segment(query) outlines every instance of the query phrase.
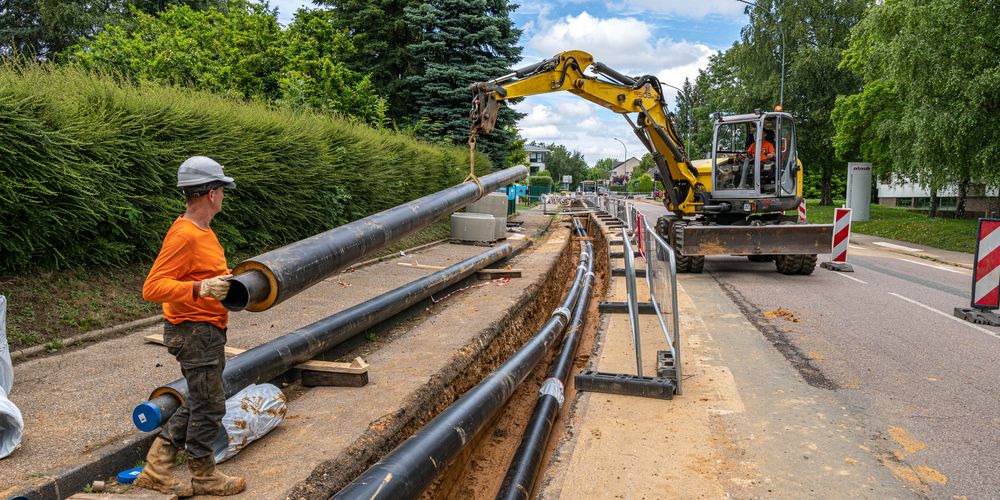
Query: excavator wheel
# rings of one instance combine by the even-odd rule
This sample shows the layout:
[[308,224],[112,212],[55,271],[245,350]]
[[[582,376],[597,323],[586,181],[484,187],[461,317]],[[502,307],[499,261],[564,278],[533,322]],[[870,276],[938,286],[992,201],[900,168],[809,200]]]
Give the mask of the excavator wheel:
[[684,256],[680,253],[680,249],[683,245],[683,229],[687,224],[683,221],[676,221],[673,225],[674,229],[675,241],[674,247],[677,259],[677,273],[700,273],[703,271],[705,256]]
[[[814,271],[817,261],[817,254],[787,254],[785,255],[775,255],[774,258],[777,271],[783,274],[790,275],[810,275]],[[794,224],[794,222],[783,222],[780,224]]]
[[795,254],[793,255],[779,255],[775,256],[775,263],[778,272],[788,275],[809,275],[814,271],[818,257],[814,254]]

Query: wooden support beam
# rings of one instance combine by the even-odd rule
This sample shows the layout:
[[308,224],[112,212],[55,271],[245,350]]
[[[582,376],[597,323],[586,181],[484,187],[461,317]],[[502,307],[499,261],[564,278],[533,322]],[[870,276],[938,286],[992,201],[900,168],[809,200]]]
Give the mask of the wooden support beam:
[[[302,370],[359,375],[368,373],[369,366],[362,358],[357,357],[350,362],[339,362],[316,360],[309,360],[294,367]],[[162,334],[152,334],[143,337],[143,341],[160,345],[164,345]],[[246,351],[244,349],[226,346],[225,351],[226,356],[231,357],[238,355]]]
[[420,264],[415,262],[411,263],[407,262],[398,262],[397,265],[401,266],[421,269],[425,269],[440,270],[445,269],[445,267],[432,265]]
[[481,279],[515,278],[519,278],[522,277],[522,269],[484,269],[477,271],[477,276]]

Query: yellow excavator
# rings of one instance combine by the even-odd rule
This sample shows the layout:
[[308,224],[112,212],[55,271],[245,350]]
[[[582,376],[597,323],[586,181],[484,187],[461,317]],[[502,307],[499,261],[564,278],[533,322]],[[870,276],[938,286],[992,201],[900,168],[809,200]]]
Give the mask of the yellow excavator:
[[691,161],[672,123],[659,81],[655,76],[630,77],[608,67],[582,51],[568,51],[492,80],[472,84],[473,106],[470,115],[473,133],[489,133],[495,125],[500,101],[544,93],[566,91],[624,116],[639,139],[650,152],[665,190],[664,204],[669,213],[656,221],[656,230],[676,251],[678,272],[702,272],[705,255],[745,255],[752,261],[774,261],[779,272],[786,274],[812,274],[816,263],[816,254],[830,252],[832,225],[796,224],[797,216],[786,216],[784,211],[796,209],[802,198],[802,166],[796,154],[795,121],[791,114],[779,110],[726,116],[714,114],[713,146],[710,159]]

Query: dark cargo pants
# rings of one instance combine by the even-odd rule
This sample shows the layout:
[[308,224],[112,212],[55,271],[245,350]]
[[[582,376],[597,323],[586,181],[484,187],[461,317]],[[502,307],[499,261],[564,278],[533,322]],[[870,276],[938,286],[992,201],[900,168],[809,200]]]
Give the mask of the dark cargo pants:
[[183,322],[176,325],[164,321],[164,343],[180,364],[182,373],[187,382],[188,390],[187,398],[162,428],[160,435],[168,440],[178,449],[186,449],[190,458],[202,458],[213,454],[213,444],[221,428],[221,422],[225,412],[225,396],[223,388],[222,375],[225,364],[224,349],[226,342],[226,331],[206,322]]

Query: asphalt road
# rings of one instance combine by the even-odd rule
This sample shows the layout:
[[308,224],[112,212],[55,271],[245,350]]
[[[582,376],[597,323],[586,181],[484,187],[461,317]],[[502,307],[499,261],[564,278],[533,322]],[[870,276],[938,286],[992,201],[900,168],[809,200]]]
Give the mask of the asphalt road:
[[[1000,328],[976,325],[952,317],[955,306],[968,306],[972,271],[923,259],[867,243],[863,246],[852,245],[848,257],[856,272],[839,273],[819,268],[810,276],[787,276],[776,273],[773,263],[751,263],[744,257],[707,257],[704,273],[718,284],[717,293],[725,295],[802,376],[802,382],[831,392],[855,420],[862,422],[870,444],[864,447],[918,496],[986,498],[1000,498]],[[665,212],[664,208],[637,202],[637,206],[651,221]],[[820,261],[829,260],[829,255],[820,255]]]

